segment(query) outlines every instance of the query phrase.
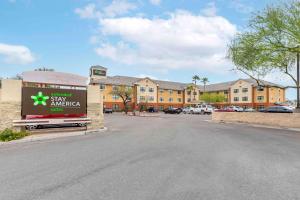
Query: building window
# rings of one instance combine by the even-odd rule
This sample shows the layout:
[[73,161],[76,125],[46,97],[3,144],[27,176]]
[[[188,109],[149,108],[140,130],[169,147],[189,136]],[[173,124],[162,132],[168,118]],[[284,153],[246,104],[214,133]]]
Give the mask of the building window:
[[239,101],[239,97],[234,97],[234,101]]
[[228,93],[227,89],[226,91],[225,89],[224,94],[227,95]]
[[242,88],[242,92],[244,93],[248,92],[248,88]]
[[234,89],[234,93],[239,93],[239,89]]
[[103,100],[105,100],[105,96],[103,96]]
[[140,101],[145,101],[145,96],[140,96]]
[[145,92],[145,90],[146,92],[145,87],[140,87],[140,92]]
[[248,101],[248,97],[242,97],[242,101]]
[[164,106],[159,106],[159,110],[162,111],[164,110]]
[[152,96],[150,96],[148,97],[149,101],[154,101],[154,97]]
[[113,110],[115,111],[119,111],[119,109],[120,109],[118,104],[113,104]]
[[117,86],[113,86],[113,91],[115,91],[119,90],[119,87]]
[[187,91],[187,94],[190,95],[191,95],[191,91]]
[[100,84],[100,88],[101,90],[105,90],[105,85],[104,84]]
[[177,91],[177,94],[180,95],[181,93],[181,91]]
[[173,90],[169,90],[169,94],[173,94]]
[[154,92],[154,88],[149,88],[149,92]]
[[112,95],[112,97],[114,100],[118,100],[119,98],[119,96],[117,95]]
[[169,102],[173,102],[173,98],[169,98]]
[[161,96],[160,98],[160,102],[163,102],[164,100]]
[[165,91],[162,89],[159,90],[161,94],[162,93]]
[[257,99],[259,101],[263,101],[264,100],[264,96],[258,96]]
[[193,95],[197,95],[197,92],[195,91],[194,90]]
[[181,98],[178,98],[177,101],[180,102],[182,101]]
[[167,108],[172,109],[173,109],[173,106],[170,106]]
[[262,86],[258,86],[257,89],[257,91],[264,91],[264,87]]
[[188,97],[187,102],[191,102],[191,98],[189,98]]

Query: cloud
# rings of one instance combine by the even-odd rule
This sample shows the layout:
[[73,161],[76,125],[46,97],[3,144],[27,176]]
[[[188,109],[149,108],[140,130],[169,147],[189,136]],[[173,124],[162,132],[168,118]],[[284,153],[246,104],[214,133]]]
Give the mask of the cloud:
[[150,3],[154,5],[160,5],[161,1],[162,0],[150,0]]
[[111,17],[113,17],[121,15],[126,14],[131,10],[132,10],[136,9],[136,5],[132,3],[128,2],[125,0],[113,0],[111,4],[104,8],[103,10],[106,16]]
[[77,8],[75,9],[75,13],[79,15],[81,17],[79,18],[88,19],[97,18],[101,16],[100,12],[96,10],[96,5],[91,3],[91,4],[86,5],[84,8]]
[[232,68],[231,63],[225,59],[226,50],[228,41],[234,36],[237,31],[235,25],[231,23],[226,19],[220,16],[213,16],[195,15],[186,11],[176,11],[167,18],[158,18],[150,19],[150,18],[136,17],[104,18],[99,21],[103,37],[117,37],[121,39],[115,43],[110,43],[106,42],[101,44],[96,48],[96,52],[99,56],[113,60],[113,61],[130,65],[136,65],[154,68],[161,70],[178,69],[192,69],[203,70],[221,73]]
[[87,5],[83,8],[76,8],[74,12],[80,16],[80,18],[87,19],[99,18],[110,17],[114,17],[126,14],[130,11],[136,9],[136,5],[125,0],[113,0],[112,3],[103,8],[99,11],[97,8],[96,4],[92,3],[91,3]]
[[8,63],[17,64],[27,64],[32,63],[35,59],[33,55],[29,49],[27,47],[18,45],[12,45],[0,43],[0,55],[4,56],[4,61]]

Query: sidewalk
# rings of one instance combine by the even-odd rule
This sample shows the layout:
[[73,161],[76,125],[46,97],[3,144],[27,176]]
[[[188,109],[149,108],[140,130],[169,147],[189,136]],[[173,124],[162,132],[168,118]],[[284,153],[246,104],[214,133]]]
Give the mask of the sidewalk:
[[109,130],[105,127],[102,129],[87,131],[68,132],[66,133],[55,133],[41,134],[31,135],[21,139],[7,142],[0,142],[0,146],[9,145],[14,144],[31,142],[49,140],[59,138],[70,137],[75,136],[79,136],[91,134],[102,132]]

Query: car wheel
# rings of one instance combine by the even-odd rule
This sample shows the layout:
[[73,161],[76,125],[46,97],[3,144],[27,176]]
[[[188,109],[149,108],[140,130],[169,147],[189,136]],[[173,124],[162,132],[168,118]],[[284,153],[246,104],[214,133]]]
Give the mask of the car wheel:
[[36,125],[30,125],[26,127],[28,130],[34,130],[38,128],[38,126]]
[[81,127],[85,127],[87,125],[84,123],[79,123],[78,126]]

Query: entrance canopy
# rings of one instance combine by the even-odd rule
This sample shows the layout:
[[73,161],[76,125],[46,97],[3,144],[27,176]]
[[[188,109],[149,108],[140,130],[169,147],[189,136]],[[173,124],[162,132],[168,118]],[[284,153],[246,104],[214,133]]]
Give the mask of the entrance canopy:
[[85,77],[73,74],[67,73],[48,71],[27,71],[29,72],[24,72],[22,73],[22,77],[24,82],[37,83],[52,84],[59,85],[78,86],[82,86],[86,87],[88,79]]

